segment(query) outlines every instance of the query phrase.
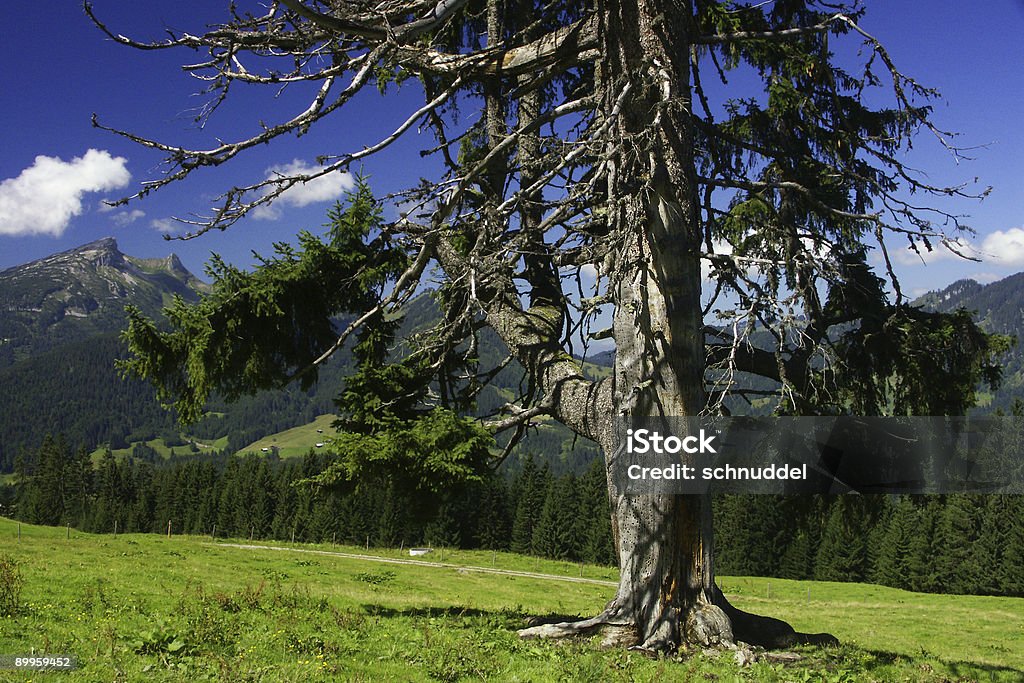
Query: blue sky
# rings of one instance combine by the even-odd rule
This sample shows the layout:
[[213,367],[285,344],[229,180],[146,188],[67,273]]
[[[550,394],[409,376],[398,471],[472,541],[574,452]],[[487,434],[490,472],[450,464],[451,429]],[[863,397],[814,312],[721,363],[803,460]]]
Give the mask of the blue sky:
[[[261,219],[248,219],[229,230],[188,242],[165,242],[162,234],[176,229],[169,217],[205,211],[213,195],[237,182],[259,180],[272,168],[313,164],[317,154],[349,152],[374,142],[399,124],[406,109],[370,92],[305,138],[284,140],[124,207],[104,211],[101,200],[131,194],[141,181],[158,177],[160,156],[90,125],[93,112],[105,123],[180,144],[209,145],[216,135],[232,139],[266,121],[298,110],[300,93],[287,92],[276,100],[261,92],[243,92],[240,100],[197,131],[192,117],[205,98],[194,96],[201,85],[180,70],[181,59],[199,61],[200,53],[170,51],[141,53],[112,43],[89,23],[77,1],[29,2],[4,2],[1,82],[5,102],[0,117],[0,270],[105,236],[114,236],[127,254],[159,257],[173,251],[197,274],[212,250],[239,264],[250,263],[249,250],[268,251],[274,240],[289,239],[298,229],[319,227],[329,203],[346,185],[340,181],[296,194]],[[966,276],[990,281],[1024,269],[1024,47],[1024,0],[1007,0],[967,3],[950,0],[869,0],[864,27],[884,41],[902,70],[944,94],[935,111],[939,126],[960,132],[959,144],[976,147],[973,161],[956,164],[936,142],[922,138],[908,161],[928,171],[930,180],[949,184],[979,178],[979,187],[994,187],[985,202],[963,201],[950,208],[967,215],[979,234],[969,242],[986,259],[980,264],[933,256],[927,264],[901,254],[900,274],[906,291],[918,293]],[[222,3],[205,0],[151,0],[143,5],[125,0],[95,0],[95,10],[115,31],[136,37],[160,37],[164,26],[197,33],[220,17]],[[363,166],[378,192],[400,189],[424,173],[417,152],[431,141],[410,136]]]

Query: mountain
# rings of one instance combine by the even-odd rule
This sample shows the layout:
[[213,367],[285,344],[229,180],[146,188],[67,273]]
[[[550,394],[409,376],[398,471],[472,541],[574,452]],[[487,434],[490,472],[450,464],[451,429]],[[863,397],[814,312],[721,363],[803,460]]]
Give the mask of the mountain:
[[177,436],[173,417],[159,406],[150,387],[142,382],[122,380],[114,361],[126,354],[118,336],[126,321],[125,306],[131,304],[154,316],[176,295],[194,302],[208,286],[188,271],[174,255],[158,259],[135,258],[122,253],[113,238],[106,238],[0,272],[0,408],[0,472],[9,471],[19,452],[39,445],[46,433],[66,435],[71,444],[92,447],[100,443],[126,444],[136,433],[152,439],[155,435]]
[[109,237],[0,272],[0,368],[67,343],[84,340],[94,335],[119,331],[125,320],[125,306],[131,303],[153,317],[176,295],[194,301],[207,286],[185,268],[174,254],[162,259],[144,259],[127,256],[120,251],[115,240]]
[[[124,307],[131,303],[155,319],[174,295],[193,301],[208,287],[192,275],[174,255],[159,259],[142,259],[122,254],[113,239],[108,238],[0,272],[0,421],[0,474],[11,470],[20,452],[38,447],[46,435],[63,435],[71,446],[123,448],[160,439],[167,446],[194,441],[225,444],[229,453],[268,435],[313,421],[317,416],[335,411],[333,402],[354,362],[346,348],[321,367],[318,384],[306,392],[295,386],[245,397],[230,405],[214,397],[207,416],[183,435],[173,416],[157,403],[152,386],[138,380],[122,378],[114,363],[128,354],[118,334],[125,324]],[[560,425],[546,424],[531,432],[523,449],[554,454],[553,470],[580,469],[593,454]],[[524,388],[522,368],[514,361],[501,369],[477,399],[477,411],[488,414],[513,400]],[[425,292],[408,303],[398,335],[400,339],[436,326],[441,313],[430,294]],[[488,329],[482,330],[477,350],[481,371],[502,366],[507,352],[496,334]],[[593,375],[608,371],[588,362],[584,370]]]
[[944,312],[950,312],[962,308],[970,312],[986,332],[1015,336],[1019,342],[1007,355],[1003,363],[1003,385],[983,408],[990,410],[1001,408],[1005,410],[1011,406],[1015,398],[1024,398],[1024,314],[1024,273],[1018,273],[1001,280],[984,285],[970,279],[960,280],[943,289],[929,292],[915,300],[914,305]]

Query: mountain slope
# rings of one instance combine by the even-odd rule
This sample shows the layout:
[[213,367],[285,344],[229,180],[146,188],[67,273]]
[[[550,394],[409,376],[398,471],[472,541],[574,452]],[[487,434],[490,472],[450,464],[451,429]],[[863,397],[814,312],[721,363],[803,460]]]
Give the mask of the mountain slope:
[[206,286],[184,267],[174,254],[162,259],[136,259],[120,252],[114,238],[105,238],[82,246],[0,272],[0,367],[7,367],[18,361],[70,342],[80,341],[94,335],[119,331],[125,319],[124,307],[129,303],[138,307],[149,315],[156,315],[175,295],[193,301]]
[[1003,385],[991,398],[985,410],[1006,409],[1011,406],[1015,398],[1024,398],[1024,328],[1024,273],[1019,273],[1001,280],[984,285],[969,279],[957,281],[943,289],[927,293],[916,300],[913,304],[937,311],[949,312],[962,308],[972,313],[982,328],[988,332],[1010,335],[1018,338],[1018,344],[1007,354],[1003,364]]
[[[120,448],[159,437],[169,442],[181,439],[173,416],[158,405],[152,387],[138,380],[121,378],[114,362],[128,354],[118,336],[125,323],[124,305],[132,304],[158,320],[161,307],[177,295],[195,301],[206,286],[189,273],[173,255],[163,259],[139,259],[120,253],[114,240],[109,238],[0,272],[0,388],[0,473],[10,471],[19,452],[37,447],[46,434],[63,435],[70,444],[92,448],[103,445]],[[320,369],[318,384],[306,392],[295,386],[245,397],[230,405],[214,397],[207,417],[188,428],[188,436],[207,443],[228,436],[228,451],[238,450],[259,439],[306,423],[334,410],[333,402],[354,362],[346,347]],[[531,434],[523,449],[550,452],[563,467],[576,468],[587,447],[574,441],[566,429],[546,424]],[[478,398],[476,411],[488,414],[514,399],[523,389],[523,370],[516,362],[508,364]],[[424,293],[409,302],[397,337],[401,339],[436,326],[440,312],[430,293]],[[483,329],[477,351],[482,371],[499,366],[508,352],[493,331]],[[584,370],[594,375],[608,371],[588,363]],[[406,351],[404,344],[397,344],[396,355]]]

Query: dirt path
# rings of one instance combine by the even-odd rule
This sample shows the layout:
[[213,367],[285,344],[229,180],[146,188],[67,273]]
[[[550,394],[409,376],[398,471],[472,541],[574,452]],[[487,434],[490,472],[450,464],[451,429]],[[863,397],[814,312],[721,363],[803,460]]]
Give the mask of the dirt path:
[[473,566],[468,566],[411,559],[391,558],[360,554],[298,548],[249,544],[223,543],[204,543],[203,545],[219,547],[228,547],[249,550],[260,550],[294,552],[337,557],[390,564],[412,565],[428,567],[453,569],[458,571],[504,575],[545,580],[592,584],[605,586],[616,587],[616,583],[612,581],[580,577],[565,576],[523,571]]

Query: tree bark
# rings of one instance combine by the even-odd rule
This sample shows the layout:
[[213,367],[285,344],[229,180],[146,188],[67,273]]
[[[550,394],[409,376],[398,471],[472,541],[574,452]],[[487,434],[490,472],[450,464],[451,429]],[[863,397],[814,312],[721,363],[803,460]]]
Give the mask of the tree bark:
[[[598,67],[604,116],[615,117],[614,133],[608,143],[609,232],[618,240],[609,274],[615,306],[613,332],[616,354],[611,402],[617,419],[697,416],[703,408],[705,359],[700,264],[702,237],[698,222],[690,102],[689,63],[692,8],[689,3],[669,0],[628,0],[606,5],[601,32],[604,58]],[[554,637],[607,630],[607,641],[652,651],[672,651],[685,646],[734,646],[737,640],[756,645],[782,647],[804,640],[782,621],[745,614],[730,605],[715,583],[711,506],[708,496],[660,495],[626,496],[611,477],[616,450],[614,428],[601,430],[598,440],[606,456],[613,525],[621,575],[616,595],[600,615],[582,622],[544,625],[523,631],[524,636]],[[623,106],[619,97],[628,82],[631,88]]]

